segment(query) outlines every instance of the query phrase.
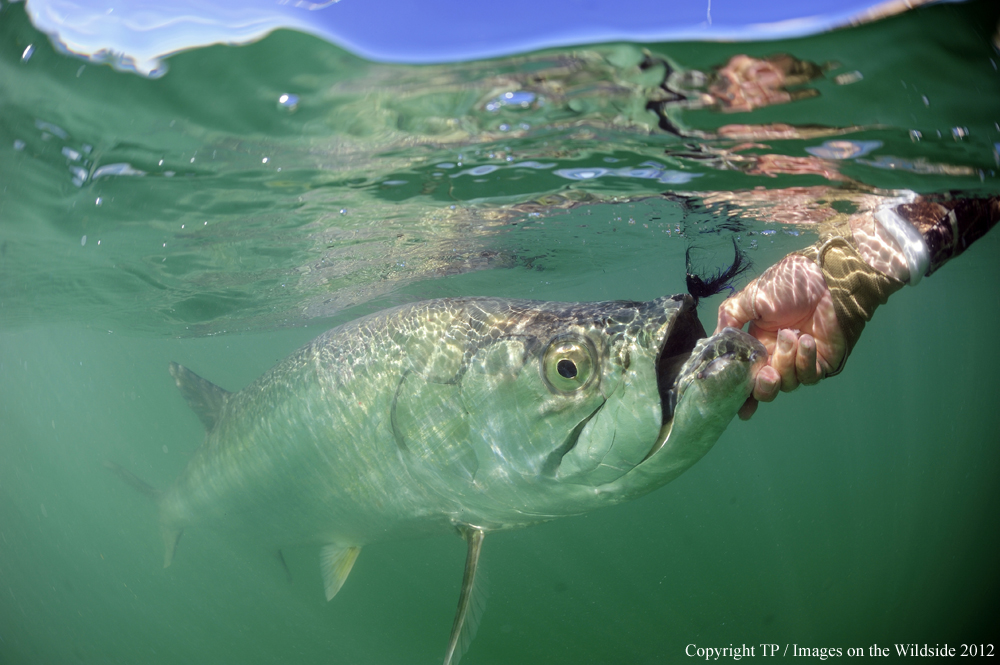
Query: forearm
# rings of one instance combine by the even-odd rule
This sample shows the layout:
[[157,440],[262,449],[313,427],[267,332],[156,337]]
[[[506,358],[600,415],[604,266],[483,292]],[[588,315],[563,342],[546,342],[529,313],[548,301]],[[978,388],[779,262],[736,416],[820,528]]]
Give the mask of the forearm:
[[845,347],[837,365],[827,376],[839,372],[876,308],[885,303],[890,295],[907,284],[914,285],[963,251],[974,241],[986,233],[1000,219],[1000,197],[985,199],[954,199],[911,195],[882,205],[877,210],[856,214],[846,222],[828,228],[817,243],[797,253],[817,264],[831,295],[838,326],[844,337]]
[[1000,197],[972,199],[912,195],[907,198],[886,203],[876,209],[826,224],[821,229],[817,243],[786,256],[720,305],[717,331],[727,326],[741,328],[749,322],[749,332],[763,342],[769,353],[769,364],[758,373],[753,394],[739,415],[750,418],[758,401],[772,401],[781,390],[786,392],[840,372],[875,309],[906,284],[915,284],[959,254],[1000,220]]

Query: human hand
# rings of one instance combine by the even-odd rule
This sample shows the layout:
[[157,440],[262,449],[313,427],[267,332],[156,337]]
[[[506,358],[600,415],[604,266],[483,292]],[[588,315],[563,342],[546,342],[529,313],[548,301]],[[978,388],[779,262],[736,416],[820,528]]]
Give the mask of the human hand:
[[738,413],[741,419],[749,419],[756,410],[759,401],[770,402],[782,391],[788,392],[803,384],[807,385],[816,383],[839,367],[846,352],[846,340],[838,323],[831,294],[821,271],[816,264],[801,255],[791,254],[772,266],[737,294],[723,302],[719,309],[717,333],[725,327],[741,328],[749,322],[748,332],[764,344],[769,354],[768,364],[759,371],[752,394]]

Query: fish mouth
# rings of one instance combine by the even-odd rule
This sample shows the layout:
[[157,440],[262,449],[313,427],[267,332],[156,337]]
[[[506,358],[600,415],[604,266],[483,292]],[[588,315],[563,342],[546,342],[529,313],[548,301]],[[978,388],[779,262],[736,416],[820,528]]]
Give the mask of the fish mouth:
[[[661,446],[673,417],[673,411],[676,401],[676,385],[699,340],[707,336],[705,330],[697,316],[697,303],[691,295],[675,295],[664,297],[650,303],[629,303],[647,308],[641,312],[650,319],[647,328],[653,339],[652,346],[658,342],[659,346],[653,361],[655,371],[658,395],[661,403],[661,428],[652,449],[642,460],[646,459]],[[557,475],[566,456],[577,448],[582,433],[607,403],[606,398],[576,424],[560,445],[550,452],[542,464],[541,468],[543,475],[553,477]],[[625,373],[629,365],[627,360],[621,370]]]
[[655,361],[658,391],[660,396],[663,426],[667,426],[672,420],[677,397],[676,387],[683,368],[691,356],[699,340],[708,336],[697,315],[695,301],[687,296],[682,306],[664,340]]
[[[544,476],[591,485],[603,485],[620,477],[664,448],[676,421],[687,424],[689,412],[699,413],[702,405],[713,413],[727,411],[757,360],[758,352],[767,358],[762,345],[744,332],[730,329],[709,337],[696,314],[696,301],[689,294],[661,298],[650,303],[629,303],[641,317],[643,329],[636,326],[632,337],[626,338],[626,351],[618,353],[622,360],[613,370],[622,372],[620,383],[612,383],[613,389],[567,433],[563,441],[542,459],[539,469]],[[630,369],[629,346],[642,357],[641,365]],[[615,432],[624,432],[617,449]],[[661,406],[658,414],[655,409],[657,398]],[[609,414],[604,419],[598,418],[600,413]]]
[[692,382],[706,382],[724,386],[736,365],[746,366],[752,376],[767,359],[767,351],[760,341],[743,331],[728,327],[709,338],[697,317],[694,304],[680,311],[664,342],[656,361],[657,383],[661,401],[662,425],[656,440],[643,460],[647,460],[663,448],[672,430],[675,412],[678,402]]

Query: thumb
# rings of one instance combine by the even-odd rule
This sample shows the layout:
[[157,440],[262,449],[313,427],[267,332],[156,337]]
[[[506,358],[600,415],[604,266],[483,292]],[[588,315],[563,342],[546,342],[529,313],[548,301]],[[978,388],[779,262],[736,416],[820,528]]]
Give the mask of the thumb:
[[726,327],[741,329],[746,323],[755,319],[750,294],[754,292],[755,280],[748,284],[745,288],[734,296],[727,299],[720,305],[718,315],[718,322],[715,333],[719,332]]

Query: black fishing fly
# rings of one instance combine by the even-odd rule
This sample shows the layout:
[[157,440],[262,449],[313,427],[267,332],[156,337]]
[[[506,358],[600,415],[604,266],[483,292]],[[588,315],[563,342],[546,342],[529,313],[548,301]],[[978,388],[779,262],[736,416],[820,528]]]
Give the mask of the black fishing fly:
[[733,245],[735,256],[732,264],[725,270],[720,269],[703,277],[696,273],[691,263],[691,246],[687,250],[685,255],[686,275],[686,284],[688,292],[697,300],[715,295],[729,289],[731,296],[735,293],[736,288],[733,283],[736,278],[751,269],[752,263],[746,253],[739,248],[735,238],[733,238]]

